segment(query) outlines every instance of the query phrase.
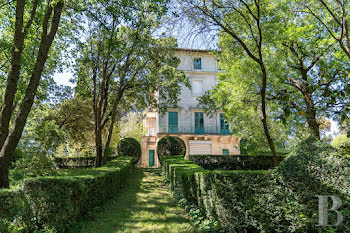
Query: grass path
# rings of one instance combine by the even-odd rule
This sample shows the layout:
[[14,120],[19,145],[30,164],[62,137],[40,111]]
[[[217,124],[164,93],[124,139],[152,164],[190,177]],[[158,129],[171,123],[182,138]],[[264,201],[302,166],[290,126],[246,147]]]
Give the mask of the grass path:
[[90,233],[139,232],[195,232],[195,228],[190,223],[181,207],[176,202],[169,192],[166,186],[163,185],[161,176],[159,170],[152,169],[135,169],[134,173],[128,180],[128,186],[123,189],[113,200],[109,202],[103,212],[99,213],[93,221],[83,226],[81,233]]

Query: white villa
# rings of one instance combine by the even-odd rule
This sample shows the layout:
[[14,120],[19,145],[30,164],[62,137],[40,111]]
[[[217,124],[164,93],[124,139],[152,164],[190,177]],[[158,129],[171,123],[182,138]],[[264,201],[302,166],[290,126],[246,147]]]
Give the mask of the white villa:
[[209,90],[216,84],[218,71],[217,60],[214,55],[210,54],[207,50],[177,49],[176,56],[181,60],[178,69],[184,72],[191,82],[192,90],[183,86],[180,94],[177,108],[168,108],[168,112],[164,114],[157,112],[146,112],[146,117],[144,123],[144,135],[141,143],[142,148],[141,167],[160,167],[157,154],[157,146],[160,139],[165,136],[175,136],[180,138],[185,142],[186,148],[186,157],[190,154],[240,154],[239,145],[239,138],[230,135],[229,128],[223,116],[222,112],[218,112],[214,117],[207,116],[202,109],[198,107],[198,102],[197,98],[202,95],[205,91]]

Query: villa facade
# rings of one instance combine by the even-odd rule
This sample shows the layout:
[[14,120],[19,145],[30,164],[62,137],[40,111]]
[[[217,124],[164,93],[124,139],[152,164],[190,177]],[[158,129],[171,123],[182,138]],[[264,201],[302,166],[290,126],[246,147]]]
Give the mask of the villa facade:
[[157,146],[160,139],[166,136],[175,136],[180,138],[185,142],[186,148],[186,157],[190,154],[240,154],[239,147],[239,138],[232,136],[229,131],[229,127],[223,116],[223,112],[218,112],[213,116],[207,116],[202,109],[198,107],[198,98],[215,85],[218,79],[217,75],[219,71],[216,57],[206,50],[176,49],[176,56],[181,60],[178,69],[183,71],[189,79],[191,83],[192,89],[183,86],[180,94],[177,108],[169,108],[165,115],[158,112],[146,112],[146,117],[144,121],[144,134],[141,145],[142,149],[141,167],[160,167],[157,154]]

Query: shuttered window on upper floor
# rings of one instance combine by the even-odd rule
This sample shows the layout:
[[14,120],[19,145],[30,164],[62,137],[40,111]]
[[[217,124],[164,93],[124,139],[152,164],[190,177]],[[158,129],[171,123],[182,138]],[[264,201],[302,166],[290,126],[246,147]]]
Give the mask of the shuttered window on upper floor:
[[194,65],[194,69],[202,69],[201,62],[201,58],[194,58],[193,63]]

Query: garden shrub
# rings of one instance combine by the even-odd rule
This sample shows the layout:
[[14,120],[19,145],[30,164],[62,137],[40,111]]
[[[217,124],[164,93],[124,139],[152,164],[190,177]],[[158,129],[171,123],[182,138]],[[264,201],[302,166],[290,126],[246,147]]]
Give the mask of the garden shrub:
[[338,149],[341,153],[346,155],[350,157],[350,137],[347,137],[347,135],[343,134],[335,138],[331,144],[334,147]]
[[140,144],[136,139],[132,138],[125,138],[121,140],[120,140],[117,146],[117,152],[119,156],[124,156],[133,157],[134,159],[134,163],[136,163],[141,157],[141,153],[142,153]]
[[[189,155],[189,159],[198,165],[206,169],[211,170],[217,170],[215,169],[224,170],[265,170],[270,169],[274,167],[273,159],[272,156],[262,155],[255,155],[251,156],[247,155]],[[280,162],[287,156],[277,156],[278,163]]]
[[186,153],[186,146],[183,140],[177,137],[170,136],[166,136],[159,141],[158,144],[157,152],[159,157],[166,156],[172,156],[183,155],[183,157]]
[[0,232],[69,232],[80,219],[109,199],[120,190],[121,186],[129,177],[132,166],[132,158],[128,157],[120,157],[109,162],[103,167],[95,169],[75,169],[62,171],[55,176],[42,177],[26,180],[20,189],[14,190],[0,190],[0,196],[1,200],[0,205]]
[[[190,161],[186,161],[181,157],[165,157],[161,160],[163,173],[169,181],[171,190],[183,196],[186,200],[200,208],[207,218],[217,220],[223,228],[230,232],[350,232],[350,206],[350,197],[349,193],[350,181],[350,168],[349,160],[338,154],[336,150],[326,143],[313,138],[309,138],[303,142],[274,170],[218,171],[220,170],[210,171],[202,168]],[[337,195],[343,202],[340,210],[344,217],[343,223],[336,227],[315,227],[318,223],[318,200],[316,195]],[[334,224],[336,215],[329,212],[329,223]]]

